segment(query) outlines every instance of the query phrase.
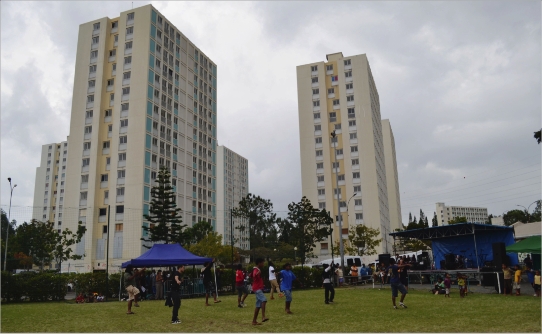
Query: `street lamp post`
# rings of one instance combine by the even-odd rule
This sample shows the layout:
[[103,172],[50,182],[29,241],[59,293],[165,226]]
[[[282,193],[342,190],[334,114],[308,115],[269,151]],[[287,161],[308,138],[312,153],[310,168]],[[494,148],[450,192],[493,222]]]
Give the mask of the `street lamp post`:
[[[340,212],[340,202],[338,189],[340,189],[338,183],[339,183],[338,176],[337,153],[337,143],[336,138],[337,140],[336,134],[334,129],[331,133],[333,148],[334,146],[334,152],[335,160],[334,164],[335,170],[336,186],[337,188],[333,191],[337,197],[338,219],[339,229],[340,245],[340,249],[341,267],[345,268],[344,267],[344,247],[342,233],[342,216]],[[333,173],[333,167],[332,170]]]
[[296,255],[297,249],[297,247],[294,247],[294,261],[296,264],[297,265]]
[[10,215],[12,199],[13,190],[17,185],[18,184],[11,185],[11,177],[8,177],[8,180],[10,184],[10,201],[8,213],[8,223],[6,233],[6,241],[5,252],[4,267],[4,271],[6,271],[7,259],[8,242],[9,234],[9,230],[11,223]]
[[535,201],[528,206],[528,208],[525,208],[527,207],[521,205],[517,205],[517,206],[522,207],[525,209],[527,216],[527,223],[531,222],[530,221],[530,216],[529,212],[530,206],[538,202],[538,201],[539,200]]

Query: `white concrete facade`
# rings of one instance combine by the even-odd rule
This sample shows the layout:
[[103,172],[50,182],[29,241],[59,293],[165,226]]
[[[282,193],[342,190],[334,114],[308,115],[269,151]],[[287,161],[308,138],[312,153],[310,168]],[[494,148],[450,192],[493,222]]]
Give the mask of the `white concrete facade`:
[[[383,253],[392,251],[392,238],[388,235],[391,231],[386,167],[379,98],[366,54],[345,57],[340,53],[326,55],[327,61],[297,66],[297,84],[302,182],[302,193],[318,208],[325,208],[338,220],[337,196],[340,202],[340,213],[343,224],[343,231],[339,231],[337,221],[334,228],[333,240],[338,241],[341,234],[346,238],[349,227],[358,224],[363,224],[379,230],[382,241],[376,252]],[[331,240],[321,242],[314,251],[318,261],[331,257]],[[330,133],[334,130],[337,135],[337,143],[333,145]],[[332,168],[335,161],[334,147],[336,147],[338,168]],[[337,186],[336,172],[339,178]]]
[[[223,235],[223,245],[231,245],[231,221],[231,209],[238,207],[239,201],[249,193],[248,164],[248,160],[225,146],[219,145],[217,152],[217,232]],[[250,245],[248,223],[248,219],[238,218],[233,218],[233,230],[234,246],[238,247],[244,250],[250,250]],[[244,229],[239,229],[239,227],[244,227]]]
[[477,207],[451,206],[446,206],[445,203],[440,202],[436,204],[436,212],[439,226],[447,225],[450,220],[457,217],[466,217],[469,223],[474,223],[485,224],[488,219],[488,213],[487,208]]
[[[145,236],[141,225],[146,224],[142,214],[149,212],[150,192],[160,166],[165,166],[171,171],[177,206],[184,210],[183,222],[189,226],[200,220],[209,221],[216,229],[216,182],[217,66],[169,21],[150,4],[123,12],[116,18],[103,18],[80,25],[77,50],[70,129],[68,144],[70,148],[65,179],[64,211],[73,210],[72,218],[61,226],[75,230],[78,221],[82,221],[87,228],[84,240],[75,247],[76,253],[85,255],[84,259],[69,264],[80,272],[105,269],[105,255],[108,242],[110,270],[125,261],[137,257],[146,251],[140,238]],[[37,173],[35,203],[43,203],[38,185],[41,181],[43,162]],[[109,232],[106,227],[108,214],[110,218]]]
[[390,215],[390,226],[392,231],[399,229],[403,229],[401,210],[399,184],[396,156],[395,140],[389,119],[382,120],[382,129],[383,137],[386,172],[387,188],[388,200]]

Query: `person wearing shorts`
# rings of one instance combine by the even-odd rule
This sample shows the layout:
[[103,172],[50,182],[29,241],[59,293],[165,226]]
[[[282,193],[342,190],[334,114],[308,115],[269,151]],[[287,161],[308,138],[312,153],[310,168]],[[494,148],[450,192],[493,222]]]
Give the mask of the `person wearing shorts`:
[[270,293],[271,291],[270,299],[272,300],[276,299],[274,297],[274,293],[275,291],[280,294],[280,288],[276,278],[274,265],[273,262],[269,261],[269,278],[271,290]]
[[[139,305],[137,304],[140,292],[136,285],[137,273],[133,272],[133,265],[128,265],[125,270],[124,277],[124,282],[126,291],[128,294],[128,307],[127,314],[135,314],[131,309],[133,300],[134,301],[137,308]],[[142,271],[144,272],[145,267]]]
[[205,306],[210,306],[208,302],[208,299],[210,295],[212,295],[214,299],[214,303],[218,303],[222,301],[218,300],[217,301],[217,296],[214,283],[213,280],[213,276],[211,271],[211,267],[216,260],[214,258],[212,262],[206,262],[204,263],[204,267],[201,271],[203,275],[203,282],[206,292]]
[[343,272],[342,267],[337,264],[336,275],[337,273],[339,283],[339,287],[341,287],[343,285],[344,281],[344,276]]
[[390,265],[388,269],[388,275],[390,278],[390,282],[392,293],[392,301],[394,309],[397,309],[396,303],[396,299],[399,291],[401,292],[400,305],[403,309],[408,307],[404,304],[405,297],[408,292],[407,290],[401,282],[400,278],[399,269],[409,266],[411,264],[397,265],[394,258],[390,258]]
[[242,264],[238,264],[236,272],[236,287],[238,294],[238,307],[240,308],[247,307],[244,303],[245,300],[248,295],[248,290],[245,284],[243,268],[242,269]]
[[448,274],[447,273],[444,281],[445,291],[445,297],[450,297],[451,281],[450,275]]
[[515,295],[518,296],[520,295],[521,283],[521,276],[522,272],[519,266],[520,265],[515,265],[514,280],[513,289],[517,290]]
[[281,278],[281,290],[284,294],[286,298],[285,303],[285,310],[287,314],[292,314],[290,308],[292,300],[292,285],[293,281],[297,279],[295,275],[291,270],[291,263],[287,263],[283,266],[283,270],[279,274]]
[[507,265],[503,263],[502,266],[502,270],[504,274],[504,295],[507,295],[508,293],[512,294],[512,271]]
[[541,274],[540,270],[537,270],[534,277],[533,287],[536,295],[538,297],[542,296],[541,295]]
[[[263,280],[261,273],[264,265],[264,259],[259,257],[256,261],[256,267],[254,267],[251,273],[252,285],[252,290],[254,291],[256,298],[256,302],[253,320],[251,325],[262,325],[262,323],[268,321],[270,319],[265,316],[265,312],[267,300],[263,292],[264,285]],[[257,320],[260,309],[262,310],[262,321],[260,324]]]

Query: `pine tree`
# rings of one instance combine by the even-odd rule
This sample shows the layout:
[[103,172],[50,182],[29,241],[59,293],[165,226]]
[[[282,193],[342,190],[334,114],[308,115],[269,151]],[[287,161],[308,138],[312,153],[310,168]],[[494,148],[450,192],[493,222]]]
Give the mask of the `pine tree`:
[[438,225],[438,221],[437,216],[435,211],[434,214],[432,221],[432,227],[437,227]]
[[147,242],[166,243],[174,243],[178,242],[184,245],[186,236],[183,230],[188,225],[182,224],[181,209],[176,207],[175,196],[170,180],[171,176],[169,171],[166,167],[162,167],[158,173],[157,184],[151,190],[151,196],[152,198],[149,213],[143,216],[150,224],[150,226],[143,225],[144,232],[148,232],[148,238],[142,238],[140,239]]
[[412,215],[409,211],[409,224],[413,222],[412,217]]

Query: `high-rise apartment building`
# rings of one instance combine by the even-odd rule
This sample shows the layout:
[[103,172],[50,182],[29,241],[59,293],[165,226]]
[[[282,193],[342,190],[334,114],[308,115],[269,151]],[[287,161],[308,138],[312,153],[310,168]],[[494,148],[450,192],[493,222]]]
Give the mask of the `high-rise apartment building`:
[[[342,219],[343,230],[339,231],[337,222],[334,227],[333,242],[338,241],[341,234],[346,240],[349,227],[358,224],[363,224],[379,230],[382,241],[377,250],[380,253],[392,251],[392,240],[388,235],[391,231],[383,136],[378,92],[365,54],[348,57],[344,57],[342,53],[327,54],[327,61],[297,66],[297,78],[302,184],[302,192],[316,207],[330,211],[333,217]],[[320,258],[330,257],[330,240],[324,240],[315,250],[315,254]],[[337,136],[334,140],[330,134],[333,130]],[[337,196],[340,202],[337,208]]]
[[387,190],[390,221],[390,226],[392,231],[399,229],[403,229],[400,200],[399,184],[397,166],[395,145],[395,141],[390,122],[387,118],[382,121],[382,132],[384,147],[385,164],[386,168]]
[[446,206],[445,203],[440,202],[436,204],[436,212],[439,226],[448,225],[449,220],[451,220],[457,217],[465,217],[469,223],[474,223],[485,224],[488,220],[488,213],[487,208],[477,207],[451,206]]
[[[217,232],[223,235],[223,245],[232,245],[232,219],[231,212],[232,208],[238,207],[239,201],[249,193],[248,170],[248,160],[225,146],[219,145],[217,151],[217,200],[216,204],[217,208]],[[249,231],[248,220],[243,218],[235,217],[233,220],[233,242],[234,246],[246,250],[250,249]]]
[[42,146],[40,166],[36,168],[36,172],[33,209],[32,218],[41,221],[49,221],[54,222],[55,229],[62,229],[63,213],[65,190],[65,183],[67,166],[68,148],[68,144],[65,140],[64,142],[47,144]]
[[[183,210],[183,221],[190,226],[200,220],[209,221],[216,229],[216,177],[217,65],[150,4],[120,13],[116,18],[105,17],[80,25],[79,29],[69,139],[70,154],[67,159],[63,202],[64,208],[77,211],[73,219],[62,221],[62,226],[75,230],[78,221],[82,221],[87,229],[84,239],[76,248],[76,252],[85,255],[84,259],[70,264],[79,267],[78,271],[105,270],[105,250],[109,244],[110,266],[115,267],[128,259],[135,258],[146,250],[140,238],[145,236],[142,227],[146,223],[142,214],[148,213],[151,199],[150,191],[160,167],[164,166],[171,171],[177,206]],[[36,194],[45,191],[36,185]],[[108,215],[110,220],[108,231],[107,224]]]

